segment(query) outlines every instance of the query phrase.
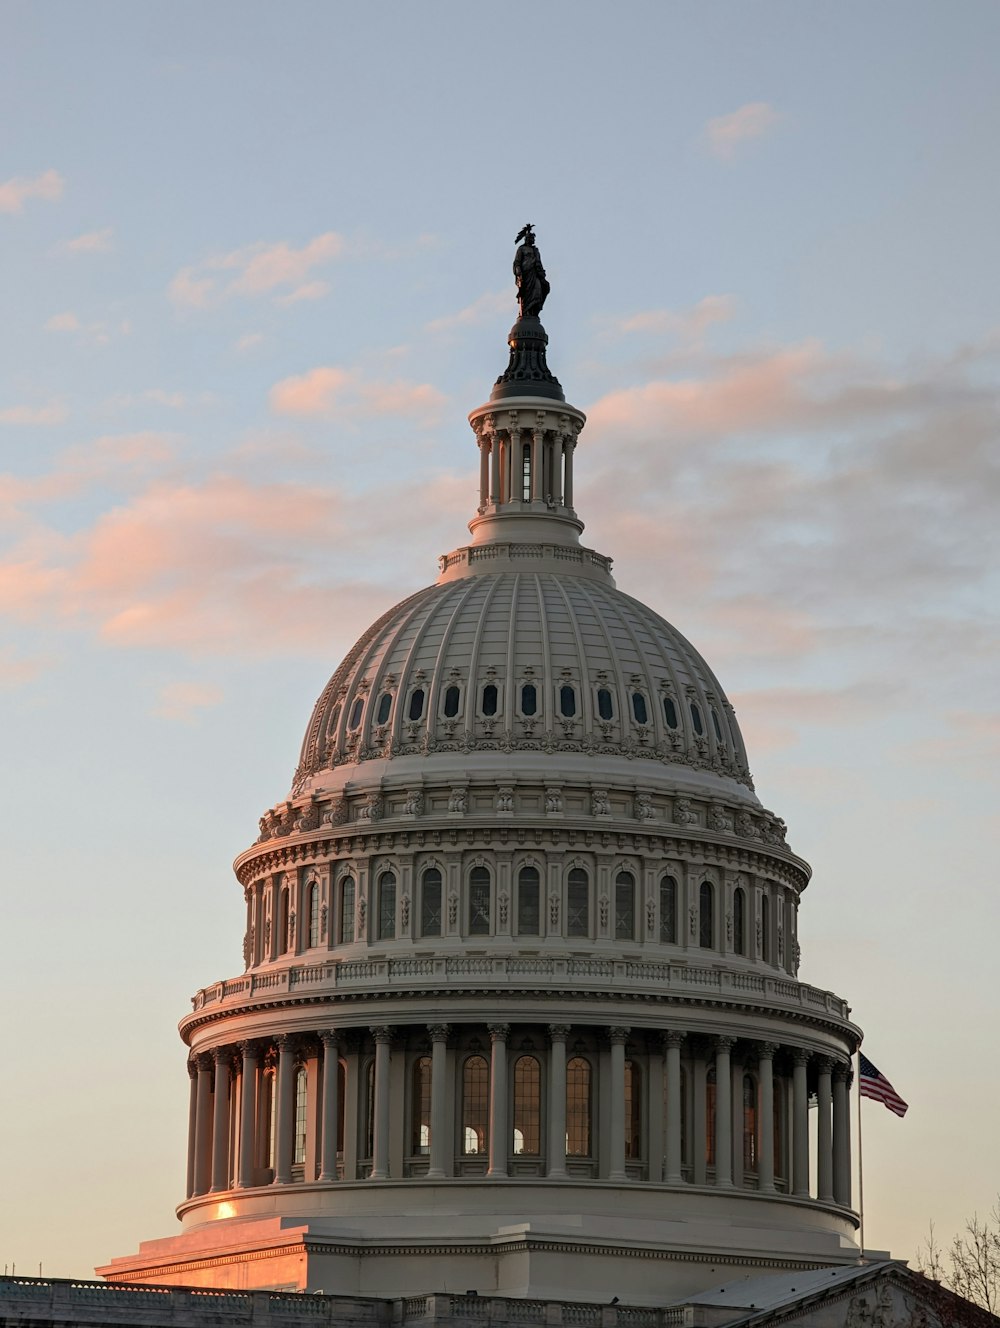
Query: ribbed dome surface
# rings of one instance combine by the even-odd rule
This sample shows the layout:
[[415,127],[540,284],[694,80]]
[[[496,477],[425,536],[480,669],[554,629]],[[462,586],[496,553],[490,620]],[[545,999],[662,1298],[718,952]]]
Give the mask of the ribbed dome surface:
[[317,701],[304,743],[294,788],[300,792],[320,771],[349,763],[434,752],[531,751],[619,754],[719,772],[752,788],[744,745],[731,707],[705,661],[682,635],[655,612],[611,585],[566,573],[506,570],[429,587],[401,602],[373,625],[351,650]]

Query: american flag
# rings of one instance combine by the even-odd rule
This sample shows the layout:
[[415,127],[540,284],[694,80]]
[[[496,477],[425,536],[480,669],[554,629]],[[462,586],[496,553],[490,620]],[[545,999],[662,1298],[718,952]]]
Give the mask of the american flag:
[[861,1096],[871,1098],[881,1102],[891,1111],[902,1118],[905,1114],[909,1106],[896,1092],[887,1078],[859,1051],[859,1090]]

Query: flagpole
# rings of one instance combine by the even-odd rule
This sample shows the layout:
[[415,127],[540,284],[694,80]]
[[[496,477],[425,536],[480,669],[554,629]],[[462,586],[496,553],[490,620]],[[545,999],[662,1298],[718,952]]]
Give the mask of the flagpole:
[[865,1261],[864,1201],[862,1129],[861,1094],[860,1049],[858,1050],[856,1079],[857,1083],[857,1125],[858,1147],[858,1182],[860,1227],[859,1231],[860,1247],[860,1263]]

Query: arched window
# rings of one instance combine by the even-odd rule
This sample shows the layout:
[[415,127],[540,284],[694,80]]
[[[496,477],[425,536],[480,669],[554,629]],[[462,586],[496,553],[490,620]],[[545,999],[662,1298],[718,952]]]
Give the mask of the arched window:
[[426,937],[431,936],[440,936],[442,929],[442,878],[440,870],[434,867],[425,869],[421,882],[421,935]]
[[431,1108],[431,1086],[432,1062],[430,1057],[423,1056],[414,1061],[412,1073],[411,1116],[411,1156],[428,1155],[430,1148]]
[[641,1089],[642,1081],[641,1068],[638,1063],[628,1059],[625,1064],[625,1158],[636,1160],[641,1157],[642,1107],[642,1098]]
[[665,722],[669,728],[674,729],[678,728],[678,717],[675,702],[671,697],[665,695],[663,698],[663,705]]
[[495,684],[488,684],[483,688],[482,699],[482,712],[484,716],[491,717],[497,715],[498,705],[498,690]]
[[701,883],[699,890],[699,947],[710,949],[714,947],[714,891],[711,883],[706,881]]
[[576,700],[575,689],[570,685],[566,684],[560,687],[560,712],[563,717],[571,718],[575,716],[576,712]]
[[702,736],[704,732],[704,727],[701,712],[699,706],[693,701],[690,706],[690,711],[695,735]]
[[761,958],[763,962],[771,963],[771,935],[770,912],[770,900],[768,894],[762,893],[760,904],[761,934]]
[[267,1069],[264,1074],[264,1090],[262,1095],[263,1137],[263,1167],[274,1168],[276,1156],[277,1094],[277,1077],[275,1069]]
[[374,1088],[375,1068],[374,1058],[368,1062],[365,1075],[365,1107],[364,1114],[365,1128],[363,1157],[372,1159],[374,1152],[375,1086]]
[[355,938],[355,883],[352,877],[348,876],[343,879],[340,884],[340,943],[344,944],[352,942]]
[[383,940],[394,939],[396,934],[396,879],[394,874],[388,870],[380,874],[378,882],[378,897],[379,901],[378,920],[378,937]]
[[615,939],[634,940],[635,926],[635,884],[633,875],[628,872],[619,872],[616,878],[615,893]]
[[358,697],[353,704],[350,716],[349,725],[350,730],[356,729],[360,724],[363,711],[363,697]]
[[470,936],[489,935],[491,930],[491,876],[487,867],[474,867],[469,878],[469,899],[468,932]]
[[444,704],[443,709],[445,717],[450,718],[454,718],[458,714],[460,702],[460,688],[454,684],[446,688],[444,696]]
[[712,707],[710,712],[714,731],[716,739],[719,744],[723,744],[723,737],[719,720],[718,715],[714,707]]
[[676,915],[677,911],[677,881],[672,875],[666,875],[661,878],[660,885],[660,939],[661,943],[675,944],[677,937]]
[[513,1153],[537,1157],[541,1151],[541,1074],[539,1062],[535,1056],[525,1055],[517,1058],[514,1067],[513,1131]]
[[632,692],[632,708],[635,721],[639,724],[646,724],[648,721],[648,714],[646,700],[644,696],[638,692]]
[[589,880],[587,872],[580,868],[574,868],[568,873],[567,892],[567,936],[572,937],[586,937],[590,935]]
[[566,1067],[566,1152],[569,1157],[590,1157],[592,1152],[592,1102],[591,1067],[589,1061],[577,1055],[569,1060]]
[[532,684],[529,683],[522,686],[521,691],[521,712],[524,716],[529,717],[534,716],[537,711],[537,688]]
[[308,885],[308,942],[310,949],[319,946],[320,936],[320,891],[318,883],[314,881]]
[[465,1059],[462,1072],[462,1110],[461,1114],[462,1128],[461,1134],[463,1155],[470,1156],[485,1154],[488,1150],[489,1078],[489,1069],[486,1059],[478,1054]]
[[746,1073],[743,1078],[743,1167],[746,1172],[757,1171],[758,1161],[757,1089],[753,1076]]
[[540,934],[540,879],[538,870],[533,867],[523,867],[518,874],[517,929],[518,935],[529,935],[536,936]]
[[604,688],[600,688],[597,693],[598,713],[601,720],[610,721],[613,717],[613,705],[610,691]]
[[286,953],[290,947],[290,923],[289,892],[287,886],[282,886],[279,897],[278,936],[279,953]]
[[410,721],[418,721],[422,717],[425,698],[425,691],[421,688],[417,688],[411,693],[408,710],[408,717]]
[[713,1065],[706,1071],[705,1098],[705,1137],[706,1165],[710,1167],[715,1166],[716,1084],[716,1072]]
[[295,1083],[294,1134],[293,1163],[298,1164],[304,1164],[306,1155],[307,1088],[308,1084],[307,1070],[300,1066],[296,1072]]
[[522,501],[531,501],[531,444],[527,443],[523,444],[522,459]]
[[338,1103],[337,1150],[342,1156],[344,1149],[345,1110],[346,1092],[346,1071],[345,1064],[338,1059],[337,1083]]
[[779,1177],[785,1177],[787,1173],[785,1147],[784,1121],[785,1117],[785,1100],[784,1093],[779,1090],[782,1086],[780,1081],[776,1079],[774,1084],[773,1105],[773,1151],[775,1175]]
[[745,932],[745,891],[739,886],[734,890],[733,903],[733,940],[734,952],[739,955],[744,955],[746,951]]

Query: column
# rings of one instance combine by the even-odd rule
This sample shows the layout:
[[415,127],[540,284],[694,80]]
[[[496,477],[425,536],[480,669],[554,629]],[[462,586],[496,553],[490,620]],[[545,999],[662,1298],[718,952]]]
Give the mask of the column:
[[760,1043],[758,1049],[758,1073],[760,1110],[758,1164],[758,1187],[761,1192],[774,1192],[775,1159],[774,1154],[774,1093],[773,1058],[779,1048],[775,1043]]
[[372,1168],[369,1179],[388,1179],[390,1090],[389,1077],[390,1048],[393,1029],[384,1026],[370,1028],[376,1047],[374,1077],[373,1151]]
[[506,1177],[509,1144],[507,1121],[507,1039],[509,1032],[509,1024],[492,1024],[488,1026],[491,1039],[491,1078],[489,1164],[488,1178]]
[[570,1028],[565,1025],[550,1025],[549,1090],[549,1153],[548,1176],[553,1179],[566,1176],[566,1043]]
[[533,502],[544,502],[544,430],[535,430],[532,434],[531,485],[531,497]]
[[608,1032],[610,1044],[610,1078],[609,1167],[608,1180],[622,1182],[627,1178],[625,1167],[625,1044],[630,1030],[626,1027],[609,1027]]
[[445,1024],[429,1025],[432,1042],[430,1147],[429,1165],[427,1175],[434,1178],[443,1178],[447,1175],[446,1169],[449,1141],[446,1121],[447,1117],[448,1084],[447,1075],[447,1045],[449,1026]]
[[556,506],[561,506],[563,501],[563,462],[564,440],[558,436],[554,441],[552,453],[553,477],[553,498]]
[[484,433],[479,437],[480,463],[480,507],[485,506],[489,500],[490,452],[489,435]]
[[276,1149],[274,1183],[281,1184],[291,1184],[293,1149],[295,1070],[295,1051],[293,1039],[288,1035],[281,1035],[276,1038],[279,1054],[277,1077],[277,1093]]
[[334,1182],[338,1179],[337,1162],[337,1148],[339,1129],[339,1062],[340,1034],[334,1030],[325,1030],[321,1035],[323,1050],[322,1110],[320,1170],[319,1181],[324,1182]]
[[196,1057],[198,1070],[195,1152],[194,1179],[194,1194],[199,1195],[209,1191],[211,1184],[212,1120],[210,1105],[211,1101],[213,1062],[210,1053],[201,1053]]
[[682,1157],[681,1152],[682,1130],[682,1109],[680,1050],[685,1035],[677,1030],[664,1033],[663,1040],[665,1049],[667,1086],[666,1092],[667,1130],[666,1151],[666,1183],[677,1184],[682,1181]]
[[822,1202],[833,1203],[833,1168],[831,1114],[832,1104],[831,1084],[832,1060],[828,1057],[820,1057],[817,1062],[818,1072],[817,1098],[818,1102],[817,1143],[817,1197]]
[[745,1121],[743,1093],[745,1068],[743,1064],[731,1058],[731,1071],[732,1171],[732,1183],[735,1188],[742,1188],[744,1184],[744,1133]]
[[809,1197],[809,1140],[808,1117],[807,1068],[809,1052],[799,1050],[794,1053],[793,1084],[793,1195],[801,1197]]
[[187,1065],[190,1083],[186,1185],[186,1197],[190,1198],[194,1193],[196,1153],[197,1123],[198,1095],[198,1076],[197,1065],[195,1059],[189,1059]]
[[238,1184],[240,1188],[248,1188],[254,1185],[257,1106],[259,1063],[260,1052],[257,1044],[251,1041],[244,1041],[239,1044],[242,1059],[239,1146],[239,1165]]
[[491,503],[500,504],[500,437],[495,431],[489,435],[491,446],[490,451],[491,465],[490,498]]
[[565,475],[563,499],[565,507],[573,509],[573,461],[575,449],[575,440],[567,438],[564,451],[565,459]]
[[214,1063],[214,1102],[212,1140],[212,1192],[229,1189],[228,1167],[229,1159],[229,1096],[231,1053],[227,1047],[215,1047],[212,1052]]
[[851,1151],[850,1128],[850,1066],[838,1062],[833,1073],[833,1187],[834,1201],[844,1207],[851,1207]]
[[715,1114],[715,1182],[718,1187],[732,1187],[732,1096],[731,1051],[736,1039],[727,1035],[715,1038],[716,1109]]

